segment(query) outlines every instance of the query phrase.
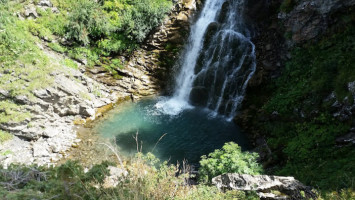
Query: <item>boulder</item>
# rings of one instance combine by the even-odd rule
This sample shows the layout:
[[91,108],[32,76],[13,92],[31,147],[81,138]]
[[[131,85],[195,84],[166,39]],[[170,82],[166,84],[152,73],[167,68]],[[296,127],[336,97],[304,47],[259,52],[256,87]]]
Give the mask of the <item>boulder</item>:
[[250,175],[242,174],[228,173],[216,177],[212,179],[212,183],[217,186],[221,190],[232,190],[251,191],[255,191],[261,199],[283,199],[290,200],[311,199],[315,199],[316,195],[310,187],[305,186],[300,182],[296,180],[292,177],[270,176],[266,175]]

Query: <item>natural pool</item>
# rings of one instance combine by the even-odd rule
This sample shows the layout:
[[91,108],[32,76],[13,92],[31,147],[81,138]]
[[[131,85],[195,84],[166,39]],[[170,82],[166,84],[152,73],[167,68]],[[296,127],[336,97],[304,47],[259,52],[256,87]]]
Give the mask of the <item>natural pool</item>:
[[232,122],[228,121],[222,117],[214,116],[208,110],[201,108],[195,108],[187,109],[177,115],[172,116],[159,111],[156,106],[157,102],[162,100],[163,97],[142,100],[136,103],[124,103],[119,106],[108,114],[106,119],[97,125],[95,129],[99,134],[106,138],[114,138],[122,153],[128,155],[133,154],[137,152],[137,145],[134,138],[138,130],[139,150],[142,143],[142,152],[152,152],[162,160],[168,160],[173,163],[187,159],[189,163],[198,163],[200,157],[222,147],[225,142],[233,141],[239,144],[244,150],[248,149],[248,143],[245,137],[239,128]]

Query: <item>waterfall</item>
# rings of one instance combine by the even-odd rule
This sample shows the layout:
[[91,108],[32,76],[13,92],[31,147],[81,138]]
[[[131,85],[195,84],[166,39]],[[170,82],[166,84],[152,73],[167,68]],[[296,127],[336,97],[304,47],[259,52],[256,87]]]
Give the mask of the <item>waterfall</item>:
[[221,114],[230,118],[234,116],[243,98],[249,80],[255,72],[255,49],[254,45],[250,40],[250,34],[243,21],[242,15],[244,6],[244,0],[206,0],[204,6],[198,19],[191,29],[190,36],[181,60],[181,68],[179,73],[176,77],[176,81],[175,90],[172,97],[157,103],[156,107],[168,114],[174,115],[179,114],[182,110],[190,108],[195,105],[205,107],[212,111],[214,115]]

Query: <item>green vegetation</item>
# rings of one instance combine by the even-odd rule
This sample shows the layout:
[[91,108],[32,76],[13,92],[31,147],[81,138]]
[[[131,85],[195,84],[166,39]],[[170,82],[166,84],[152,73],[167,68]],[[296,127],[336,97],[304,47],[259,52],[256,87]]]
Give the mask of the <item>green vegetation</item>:
[[[351,126],[352,118],[342,121],[334,118],[332,114],[336,109],[330,107],[336,100],[342,102],[347,97],[351,104],[353,98],[346,85],[355,80],[355,71],[354,64],[355,28],[349,25],[341,31],[329,34],[316,43],[311,43],[295,49],[292,53],[292,59],[288,61],[282,75],[273,81],[268,88],[263,88],[263,94],[253,94],[252,103],[262,108],[257,112],[253,113],[249,126],[258,128],[260,132],[267,135],[269,145],[274,153],[273,160],[280,165],[271,173],[294,176],[302,182],[320,189],[329,196],[334,191],[339,191],[344,188],[351,188],[354,192],[355,168],[355,159],[354,155],[355,149],[351,146],[337,147],[334,140],[339,136],[347,134]],[[336,99],[324,100],[334,91],[336,95]],[[268,123],[259,120],[268,116]],[[338,195],[340,200],[341,194],[335,192],[334,196]]]
[[77,62],[76,64],[73,60],[69,59],[64,59],[63,64],[68,67],[75,69],[79,69],[78,68]]
[[10,134],[6,132],[0,130],[0,144],[6,141],[11,139],[13,136]]
[[[53,5],[58,8],[58,12],[53,12],[50,8],[46,9],[35,7],[39,17],[35,19],[28,19],[20,20],[16,14],[24,13],[25,7],[30,5],[30,1],[14,0],[16,1],[0,0],[0,89],[9,92],[10,97],[22,95],[29,99],[33,98],[32,91],[49,85],[53,82],[49,73],[60,66],[54,66],[40,46],[47,46],[54,51],[65,54],[71,58],[88,66],[101,65],[108,69],[117,80],[123,78],[115,72],[115,68],[123,68],[123,64],[119,59],[111,59],[119,54],[128,54],[138,47],[152,29],[159,25],[172,6],[172,2],[168,0],[141,0],[137,1],[119,0],[106,0],[102,1],[88,0],[52,0]],[[15,102],[7,100],[0,100],[0,123],[10,122],[20,122],[31,116],[21,110],[22,106]],[[59,63],[74,69],[78,68],[77,64],[71,59],[63,59]]]
[[48,199],[52,198],[65,200],[68,199],[93,199],[172,199],[199,199],[203,200],[208,199],[257,199],[255,194],[246,194],[240,191],[230,191],[225,193],[221,192],[215,187],[205,185],[191,186],[185,184],[186,175],[176,176],[177,166],[167,164],[166,162],[162,163],[150,153],[144,155],[140,153],[128,163],[122,166],[128,173],[127,177],[122,177],[118,181],[118,185],[114,187],[108,187],[104,183],[104,179],[109,173],[108,166],[113,166],[115,163],[104,162],[99,165],[94,165],[88,172],[84,173],[83,167],[77,162],[70,161],[60,166],[52,168],[12,166],[5,170],[0,168],[0,198],[9,200],[16,199]]
[[59,44],[57,43],[52,43],[54,42],[50,43],[49,42],[48,47],[49,47],[53,50],[59,53],[63,53],[67,52],[67,49]]
[[262,173],[262,167],[257,163],[258,153],[251,153],[247,152],[243,153],[240,146],[235,143],[231,142],[225,144],[222,149],[218,149],[211,153],[207,156],[202,156],[202,160],[200,161],[200,165],[201,165],[199,170],[200,174],[200,180],[204,182],[211,182],[212,178],[225,173],[253,174],[254,175]]

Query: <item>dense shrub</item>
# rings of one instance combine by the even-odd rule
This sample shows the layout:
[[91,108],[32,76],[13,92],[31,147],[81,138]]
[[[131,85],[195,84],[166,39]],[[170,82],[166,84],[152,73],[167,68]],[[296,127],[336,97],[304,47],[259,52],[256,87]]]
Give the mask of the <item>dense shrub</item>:
[[261,173],[263,168],[257,163],[258,153],[241,152],[241,147],[235,143],[231,142],[225,144],[222,149],[218,149],[211,153],[207,156],[202,156],[200,163],[201,167],[200,168],[200,180],[204,182],[210,181],[214,177],[226,173],[252,174],[252,175]]
[[123,14],[124,18],[122,26],[122,29],[128,38],[141,42],[145,39],[147,35],[151,30],[159,25],[163,19],[165,15],[169,10],[171,6],[171,2],[164,0],[157,0],[153,1],[149,0],[137,0],[132,2],[132,4],[128,6],[129,9]]
[[92,0],[78,0],[74,2],[73,7],[68,17],[69,22],[67,26],[67,36],[69,39],[73,39],[87,46],[90,42],[90,39],[99,39],[103,35],[109,31],[109,27],[108,20],[106,14],[102,10],[100,6],[96,1]]

